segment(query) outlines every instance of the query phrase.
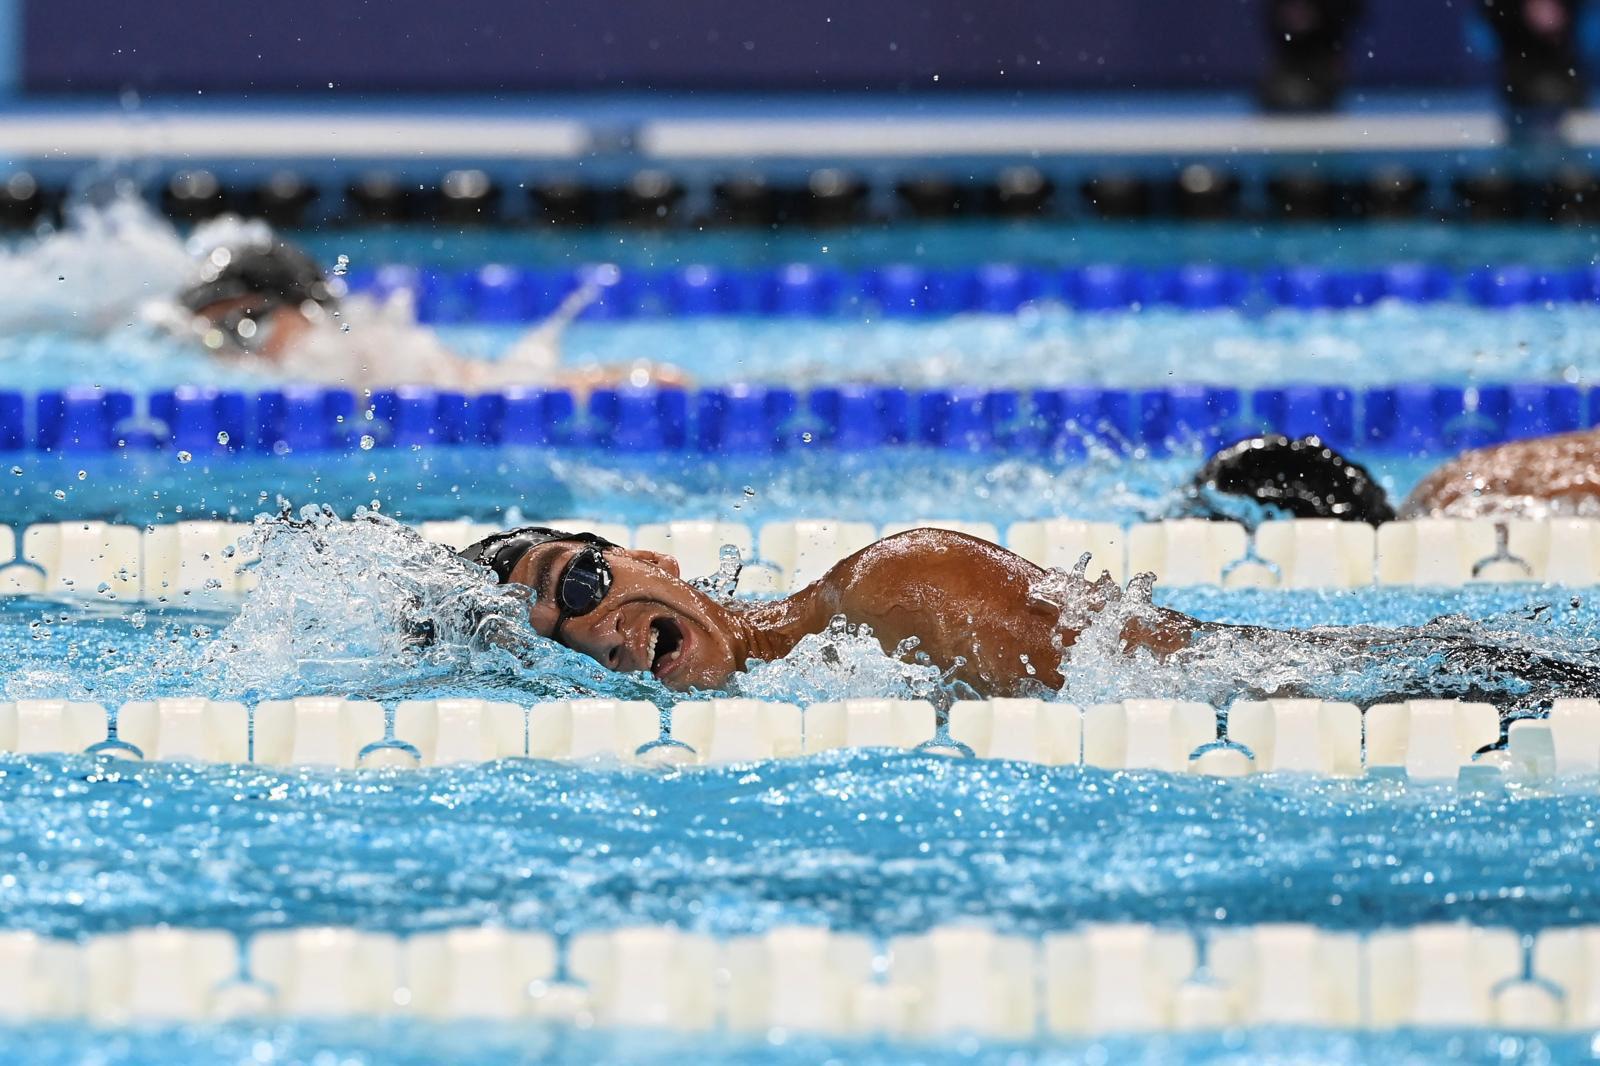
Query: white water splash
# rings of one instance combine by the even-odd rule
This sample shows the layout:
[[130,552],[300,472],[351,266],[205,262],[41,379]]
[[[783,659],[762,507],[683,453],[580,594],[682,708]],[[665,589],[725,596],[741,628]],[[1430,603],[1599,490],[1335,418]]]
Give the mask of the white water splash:
[[7,296],[0,304],[0,333],[13,334],[44,331],[76,336],[97,336],[135,325],[145,302],[175,293],[194,273],[195,263],[172,227],[152,212],[129,182],[113,187],[112,195],[100,202],[78,202],[67,206],[65,226],[58,230],[47,230],[8,249],[0,246],[0,288]]
[[856,697],[926,699],[941,704],[949,701],[953,687],[938,667],[915,660],[915,642],[907,642],[892,655],[886,654],[868,626],[847,624],[840,616],[822,633],[805,636],[785,657],[771,662],[751,660],[746,671],[733,677],[731,688],[738,695],[752,698],[805,704]]
[[1482,698],[1506,709],[1530,708],[1556,696],[1600,696],[1600,649],[1586,641],[1559,636],[1551,630],[1547,608],[1480,621],[1449,615],[1415,627],[1347,626],[1289,630],[1199,624],[1190,645],[1166,657],[1126,645],[1129,626],[1162,627],[1175,617],[1152,603],[1153,575],[1139,574],[1124,591],[1106,576],[1091,584],[1084,575],[1087,556],[1075,572],[1053,571],[1035,587],[1035,596],[1060,608],[1063,633],[1071,643],[1061,649],[1062,686],[1056,697],[1084,706],[1130,698],[1192,699],[1224,708],[1236,699],[1305,696],[1352,701],[1362,706],[1409,698]]

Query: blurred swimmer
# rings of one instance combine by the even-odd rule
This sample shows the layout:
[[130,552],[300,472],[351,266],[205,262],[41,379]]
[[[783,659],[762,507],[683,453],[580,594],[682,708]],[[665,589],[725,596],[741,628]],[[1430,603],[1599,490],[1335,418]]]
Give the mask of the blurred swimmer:
[[1405,517],[1526,517],[1600,514],[1600,430],[1588,430],[1494,445],[1461,453],[1424,477],[1397,509],[1391,504],[1382,486],[1361,466],[1313,436],[1294,440],[1274,435],[1251,438],[1219,451],[1197,474],[1189,490],[1190,509],[1219,518],[1237,514],[1229,499],[1252,501],[1295,518],[1332,518],[1377,524]]
[[170,301],[151,307],[150,319],[217,356],[300,381],[335,383],[353,387],[378,387],[411,384],[477,391],[519,384],[558,384],[581,391],[609,385],[684,385],[687,379],[674,367],[646,362],[585,368],[559,366],[561,333],[599,293],[592,284],[577,288],[550,317],[519,338],[499,360],[467,358],[447,348],[434,332],[418,325],[404,293],[384,303],[362,296],[344,296],[342,280],[328,278],[310,254],[273,234],[265,225],[226,217],[199,228],[189,242],[199,261],[197,275]]

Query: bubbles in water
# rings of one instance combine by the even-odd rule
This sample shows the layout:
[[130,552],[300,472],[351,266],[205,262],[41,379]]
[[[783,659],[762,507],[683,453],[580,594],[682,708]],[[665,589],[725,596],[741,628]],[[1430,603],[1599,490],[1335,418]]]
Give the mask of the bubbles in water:
[[219,431],[216,438],[219,445],[226,446],[230,440],[230,436],[227,431]]
[[177,452],[177,458],[178,462],[186,464],[192,460],[193,456],[188,450],[181,450]]
[[363,450],[370,450],[375,446],[376,442],[375,438],[369,434],[363,434],[359,439],[359,447]]
[[59,501],[65,500],[66,496],[66,492],[62,489],[55,489],[52,494],[55,499]]
[[11,468],[11,473],[15,476],[21,477],[25,472],[22,467],[14,464]]
[[338,277],[344,277],[348,274],[350,260],[347,254],[341,253],[337,255],[332,271],[333,276]]

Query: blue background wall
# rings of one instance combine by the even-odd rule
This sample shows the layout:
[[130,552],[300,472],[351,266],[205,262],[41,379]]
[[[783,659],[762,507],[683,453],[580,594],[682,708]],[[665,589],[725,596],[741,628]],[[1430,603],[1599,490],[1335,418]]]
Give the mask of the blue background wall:
[[[1249,86],[1260,69],[1265,44],[1258,0],[761,0],[744,4],[715,0],[0,0],[0,15],[18,3],[20,69],[11,75],[29,94],[104,93],[130,88],[146,93],[327,92],[330,81],[341,91],[496,92],[617,89],[938,90],[964,88],[1224,88]],[[1372,85],[1443,85],[1483,83],[1486,69],[1481,36],[1470,32],[1470,0],[1374,0],[1351,52],[1356,82]]]

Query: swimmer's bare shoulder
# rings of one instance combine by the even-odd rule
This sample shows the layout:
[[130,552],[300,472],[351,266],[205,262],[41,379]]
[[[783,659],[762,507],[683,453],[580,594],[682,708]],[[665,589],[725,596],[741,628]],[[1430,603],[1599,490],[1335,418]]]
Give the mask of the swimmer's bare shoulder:
[[909,638],[917,638],[919,650],[946,670],[961,664],[955,676],[1004,691],[1031,677],[1056,685],[1054,638],[1058,615],[1033,599],[1032,588],[1045,571],[997,545],[959,532],[922,528],[887,537],[841,561],[804,594],[813,597],[811,609],[829,617],[843,616],[852,623],[869,625],[887,651]]
[[1600,502],[1600,431],[1590,430],[1497,445],[1465,452],[1427,474],[1410,495],[1401,511],[1403,518],[1472,509],[1474,499],[1490,502],[1497,498],[1525,498],[1581,504],[1586,501]]

